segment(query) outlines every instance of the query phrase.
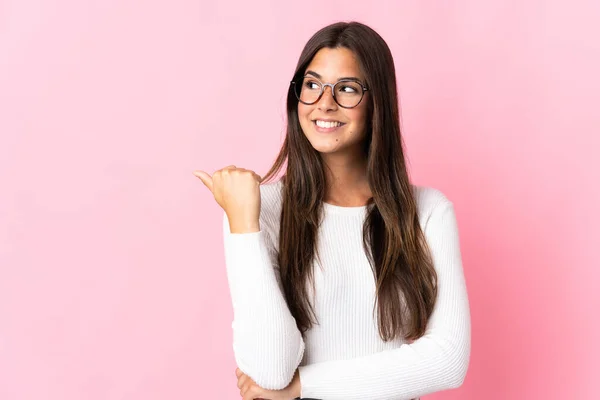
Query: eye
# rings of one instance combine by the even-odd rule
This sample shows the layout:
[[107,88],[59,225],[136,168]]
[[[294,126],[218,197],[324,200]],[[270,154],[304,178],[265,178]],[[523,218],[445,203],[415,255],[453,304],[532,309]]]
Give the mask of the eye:
[[320,85],[316,81],[308,80],[304,82],[304,85],[307,89],[311,89],[316,90],[320,88]]
[[358,90],[354,87],[346,85],[340,85],[339,90],[340,92],[347,93],[356,93],[357,91]]

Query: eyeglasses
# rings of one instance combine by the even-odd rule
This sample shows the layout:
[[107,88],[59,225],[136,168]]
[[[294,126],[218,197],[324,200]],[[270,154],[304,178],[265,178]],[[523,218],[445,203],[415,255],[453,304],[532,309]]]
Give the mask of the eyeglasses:
[[370,90],[359,81],[354,79],[343,79],[334,84],[324,83],[312,75],[305,75],[302,80],[295,81],[291,81],[294,92],[298,100],[304,104],[309,105],[315,104],[322,96],[326,86],[331,87],[332,92],[332,96],[337,104],[341,107],[346,108],[354,108],[360,103],[364,95],[364,92]]

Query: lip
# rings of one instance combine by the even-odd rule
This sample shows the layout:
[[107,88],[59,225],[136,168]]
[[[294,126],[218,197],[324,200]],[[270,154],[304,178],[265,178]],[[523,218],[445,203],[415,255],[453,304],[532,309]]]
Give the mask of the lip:
[[329,122],[341,122],[341,121],[331,118],[313,118],[312,120],[314,123],[317,119],[318,120]]
[[[345,126],[345,122],[340,124],[342,125],[334,127],[330,128],[325,128],[319,127],[316,123],[316,119],[312,121],[314,127],[317,132],[324,133],[332,133]],[[317,120],[328,121],[335,121],[337,120],[329,119],[319,119]]]

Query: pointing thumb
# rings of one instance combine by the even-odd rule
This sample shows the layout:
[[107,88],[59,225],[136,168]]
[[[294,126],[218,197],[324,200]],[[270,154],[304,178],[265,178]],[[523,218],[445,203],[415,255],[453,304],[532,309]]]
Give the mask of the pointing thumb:
[[213,185],[212,178],[210,175],[203,171],[198,170],[193,172],[194,175],[199,178],[206,187],[212,192],[213,190]]

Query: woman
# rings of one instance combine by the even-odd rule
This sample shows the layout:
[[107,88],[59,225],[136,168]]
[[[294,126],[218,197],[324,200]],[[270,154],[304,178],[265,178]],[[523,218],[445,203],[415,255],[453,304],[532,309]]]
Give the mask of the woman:
[[[210,190],[225,212],[223,222],[226,264],[234,311],[233,331],[238,383],[243,400],[258,399],[287,400],[296,398],[376,400],[409,399],[462,385],[468,368],[470,352],[470,314],[453,205],[438,189],[410,184],[403,153],[394,64],[389,47],[375,31],[361,23],[336,23],[319,30],[307,43],[301,55],[287,95],[287,133],[280,154],[264,179],[249,170],[230,165],[212,174],[194,172]],[[279,181],[267,183],[287,162],[286,173]]]

